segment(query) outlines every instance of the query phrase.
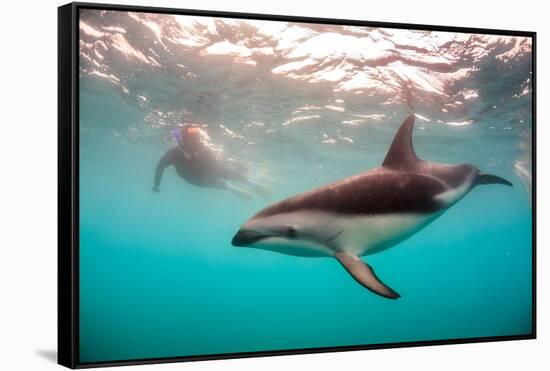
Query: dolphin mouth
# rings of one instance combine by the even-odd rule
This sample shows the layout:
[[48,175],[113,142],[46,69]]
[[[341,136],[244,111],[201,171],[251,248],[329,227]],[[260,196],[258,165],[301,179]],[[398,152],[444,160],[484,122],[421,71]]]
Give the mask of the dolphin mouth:
[[269,235],[264,234],[251,230],[245,230],[241,229],[236,233],[231,242],[232,245],[239,247],[248,246],[257,242],[263,239],[270,237]]

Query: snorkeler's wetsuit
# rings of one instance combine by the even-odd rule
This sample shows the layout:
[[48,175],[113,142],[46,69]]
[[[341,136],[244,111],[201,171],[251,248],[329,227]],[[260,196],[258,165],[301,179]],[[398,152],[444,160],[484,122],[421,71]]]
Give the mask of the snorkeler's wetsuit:
[[174,147],[166,152],[159,162],[156,169],[153,189],[158,191],[163,173],[165,168],[171,165],[175,166],[177,174],[186,181],[197,186],[221,189],[227,189],[227,184],[221,179],[245,180],[246,176],[222,161],[216,158],[216,154],[207,149],[196,152],[187,157],[178,147]]

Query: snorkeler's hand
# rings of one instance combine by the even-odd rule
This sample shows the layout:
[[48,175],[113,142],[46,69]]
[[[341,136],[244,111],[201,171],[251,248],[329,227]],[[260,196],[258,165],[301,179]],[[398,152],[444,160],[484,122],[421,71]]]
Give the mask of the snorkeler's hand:
[[152,189],[153,192],[158,193],[160,192],[160,188],[156,186],[155,185]]

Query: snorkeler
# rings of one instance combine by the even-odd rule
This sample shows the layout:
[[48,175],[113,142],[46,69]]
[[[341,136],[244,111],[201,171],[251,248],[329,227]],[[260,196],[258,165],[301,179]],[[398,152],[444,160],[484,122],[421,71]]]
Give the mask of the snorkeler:
[[194,185],[201,187],[206,187],[230,191],[242,199],[248,200],[253,197],[250,193],[226,181],[236,181],[248,186],[264,198],[270,198],[271,193],[268,188],[253,181],[245,175],[246,170],[244,166],[236,166],[218,158],[214,150],[208,145],[210,139],[207,133],[196,124],[185,123],[182,127],[173,129],[172,134],[177,142],[177,146],[168,150],[160,160],[156,168],[153,191],[159,192],[162,175],[166,167],[174,165],[176,172],[181,178]]

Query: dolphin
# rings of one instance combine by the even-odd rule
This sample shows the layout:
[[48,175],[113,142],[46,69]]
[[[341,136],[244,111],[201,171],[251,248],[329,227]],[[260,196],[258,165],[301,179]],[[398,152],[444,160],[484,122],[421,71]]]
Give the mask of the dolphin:
[[472,164],[446,164],[427,161],[418,158],[413,148],[412,137],[415,115],[410,115],[402,124],[395,135],[382,165],[369,171],[293,196],[263,209],[243,224],[232,240],[232,245],[256,247],[295,256],[334,256],[357,282],[374,293],[390,299],[396,299],[401,296],[377,277],[372,267],[362,261],[359,257],[379,252],[396,245],[421,230],[468,194],[476,186],[486,184],[500,184],[512,186],[509,181],[498,176],[484,173]]

